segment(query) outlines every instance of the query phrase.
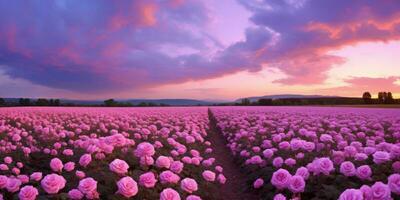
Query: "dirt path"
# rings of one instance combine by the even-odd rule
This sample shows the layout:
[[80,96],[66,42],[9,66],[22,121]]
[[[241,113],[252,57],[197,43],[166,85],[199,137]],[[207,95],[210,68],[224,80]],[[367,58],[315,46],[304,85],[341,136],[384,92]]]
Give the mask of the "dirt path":
[[217,130],[215,122],[209,113],[210,123],[210,127],[209,138],[212,144],[213,154],[217,161],[217,163],[223,167],[223,173],[226,177],[227,181],[220,189],[221,195],[224,200],[255,200],[259,199],[259,198],[245,190],[249,187],[246,182],[246,175],[240,171],[240,167],[234,162],[234,158],[229,149],[226,145],[226,141],[224,137]]

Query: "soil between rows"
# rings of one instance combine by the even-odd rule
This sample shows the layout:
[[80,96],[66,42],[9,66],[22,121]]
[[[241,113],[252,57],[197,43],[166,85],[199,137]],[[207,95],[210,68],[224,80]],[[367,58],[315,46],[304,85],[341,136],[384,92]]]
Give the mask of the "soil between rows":
[[210,127],[209,134],[209,138],[213,150],[212,155],[216,159],[217,163],[223,167],[223,173],[227,179],[226,183],[220,187],[220,195],[221,199],[226,200],[256,200],[260,198],[253,194],[247,188],[249,183],[247,183],[246,174],[240,170],[240,166],[236,163],[234,157],[229,148],[225,145],[227,144],[226,140],[223,136],[219,131],[216,125],[216,122],[210,110],[209,113]]

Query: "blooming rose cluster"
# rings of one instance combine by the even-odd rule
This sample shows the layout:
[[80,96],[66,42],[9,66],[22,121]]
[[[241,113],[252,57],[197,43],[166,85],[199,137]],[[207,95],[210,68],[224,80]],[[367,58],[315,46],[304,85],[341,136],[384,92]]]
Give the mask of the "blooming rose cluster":
[[[334,191],[344,191],[339,199],[400,199],[398,192],[398,173],[400,173],[400,109],[333,108],[323,107],[213,107],[211,119],[216,123],[220,132],[225,138],[231,153],[241,161],[243,165],[250,173],[248,182],[253,184],[247,187],[258,194],[262,193],[264,199],[298,199],[301,195],[301,199],[338,199],[339,197],[329,186],[334,187]],[[349,188],[355,185],[359,186],[359,189]],[[367,197],[372,191],[372,198]]]
[[198,200],[204,198],[210,198],[209,194],[217,196],[222,195],[217,192],[221,184],[226,182],[222,167],[218,165],[218,161],[213,155],[212,141],[208,141],[209,120],[207,108],[110,108],[42,108],[0,108],[0,199],[18,198],[24,200],[45,199],[49,198],[60,199],[96,199],[117,199],[130,198],[171,200],[176,199]]

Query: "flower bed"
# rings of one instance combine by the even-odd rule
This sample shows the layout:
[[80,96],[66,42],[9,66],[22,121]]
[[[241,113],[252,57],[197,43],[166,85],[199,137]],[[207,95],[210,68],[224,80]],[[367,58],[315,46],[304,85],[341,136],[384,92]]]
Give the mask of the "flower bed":
[[247,173],[251,189],[265,199],[349,199],[400,199],[400,110],[392,109],[325,108],[309,107],[213,107],[211,111],[220,131],[226,139],[232,153]]
[[203,199],[219,199],[217,188],[226,181],[222,171],[222,167],[217,165],[217,161],[211,157],[210,141],[207,141],[207,132],[209,124],[206,108],[137,108],[133,109],[121,108],[5,108],[0,110],[0,199],[10,199],[17,198],[30,200],[38,198],[59,199],[152,199],[173,200],[184,199],[190,200]]

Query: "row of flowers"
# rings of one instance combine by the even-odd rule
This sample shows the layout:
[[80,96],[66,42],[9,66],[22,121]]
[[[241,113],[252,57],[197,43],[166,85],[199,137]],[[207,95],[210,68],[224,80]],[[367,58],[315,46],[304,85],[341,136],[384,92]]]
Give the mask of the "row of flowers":
[[315,198],[324,199],[385,199],[400,198],[400,110],[392,109],[324,108],[310,107],[214,107],[211,111],[218,128],[226,139],[228,147],[249,174],[248,178],[251,183],[251,190],[266,199],[311,199]]
[[12,199],[17,197],[23,200],[33,200],[40,197],[53,198],[84,199],[119,199],[123,198],[175,200],[182,199],[193,200],[215,198],[219,198],[218,187],[226,182],[223,169],[212,156],[211,142],[207,140],[207,132],[209,124],[206,108],[150,108],[146,109],[90,108],[8,108],[0,110],[0,199]]

